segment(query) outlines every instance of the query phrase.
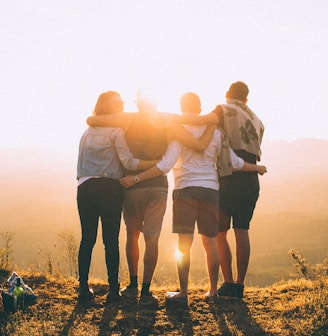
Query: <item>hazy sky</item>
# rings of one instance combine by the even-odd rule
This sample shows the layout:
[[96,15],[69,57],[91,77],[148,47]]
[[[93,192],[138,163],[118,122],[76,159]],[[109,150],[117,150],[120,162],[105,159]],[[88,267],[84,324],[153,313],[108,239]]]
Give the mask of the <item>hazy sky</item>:
[[265,139],[292,140],[311,137],[327,139],[328,55],[328,1],[324,0],[183,0],[56,0],[2,0],[0,4],[0,73],[1,147],[20,147],[37,145],[59,151],[76,151],[81,134],[85,127],[85,119],[92,111],[99,93],[110,89],[119,91],[125,101],[125,110],[135,110],[134,102],[137,89],[142,88],[152,92],[160,100],[159,109],[179,112],[178,100],[181,94],[187,91],[196,91],[203,101],[203,113],[208,112],[218,104],[224,102],[225,93],[231,82],[243,79],[250,87],[249,105],[261,118],[266,126]]

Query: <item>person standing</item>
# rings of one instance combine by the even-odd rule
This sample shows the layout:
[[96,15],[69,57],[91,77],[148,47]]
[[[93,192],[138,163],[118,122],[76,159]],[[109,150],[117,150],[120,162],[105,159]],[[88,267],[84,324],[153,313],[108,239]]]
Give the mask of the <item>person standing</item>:
[[[82,136],[80,141],[77,168],[78,187],[77,192],[77,201],[82,233],[78,255],[79,285],[78,301],[82,303],[93,299],[94,294],[88,283],[92,252],[96,241],[99,217],[101,219],[102,229],[102,235],[105,251],[105,256],[109,286],[109,291],[107,295],[107,302],[115,302],[120,300],[118,275],[119,265],[119,243],[118,239],[120,226],[123,196],[123,189],[118,180],[123,176],[124,170],[123,166],[132,170],[149,168],[154,165],[157,161],[144,161],[134,158],[127,145],[122,129],[110,127],[89,127]],[[119,93],[112,91],[101,93],[94,108],[94,115],[116,114],[123,112],[123,102]]]
[[[242,299],[244,291],[244,283],[250,259],[250,242],[249,233],[250,223],[259,195],[260,188],[258,174],[250,172],[235,172],[231,175],[220,178],[220,228],[218,236],[218,245],[222,271],[224,278],[224,282],[218,291],[219,297],[226,298],[233,298]],[[230,87],[226,95],[227,103],[218,108],[213,112],[218,114],[218,118],[222,125],[228,137],[230,145],[238,156],[250,163],[255,163],[261,159],[261,146],[264,130],[264,126],[258,117],[246,104],[249,90],[246,84],[242,82],[235,82]],[[236,256],[237,274],[234,282],[232,268],[232,256],[230,247],[227,238],[227,233],[230,228],[231,220],[234,229],[236,245]]]
[[[239,299],[243,298],[244,288],[244,282],[248,267],[250,258],[250,244],[249,233],[250,223],[259,195],[260,188],[258,174],[254,172],[242,172],[233,172],[230,176],[220,176],[220,227],[218,237],[218,245],[222,272],[224,278],[224,282],[218,291],[220,297],[228,299]],[[245,162],[254,164],[261,159],[261,146],[264,130],[264,126],[260,119],[247,105],[249,90],[248,86],[241,80],[231,84],[226,94],[226,104],[219,105],[210,113],[206,115],[196,117],[184,116],[175,118],[175,120],[183,123],[196,125],[207,124],[215,124],[222,126],[228,138],[230,146],[239,157],[243,158]],[[236,262],[237,270],[235,279],[233,278],[231,249],[227,239],[227,234],[231,224],[234,230],[236,245]]]

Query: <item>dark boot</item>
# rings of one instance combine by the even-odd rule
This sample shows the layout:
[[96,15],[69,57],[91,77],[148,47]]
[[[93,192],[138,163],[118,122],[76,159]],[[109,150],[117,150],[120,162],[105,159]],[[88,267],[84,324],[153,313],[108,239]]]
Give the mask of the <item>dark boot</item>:
[[89,288],[88,284],[83,283],[83,285],[81,282],[79,289],[78,298],[78,302],[81,303],[86,303],[93,300],[94,298],[94,293],[92,289],[90,288]]
[[107,295],[106,302],[109,303],[115,303],[120,301],[121,297],[120,288],[120,284],[118,283],[114,284],[110,284],[109,287],[109,291]]

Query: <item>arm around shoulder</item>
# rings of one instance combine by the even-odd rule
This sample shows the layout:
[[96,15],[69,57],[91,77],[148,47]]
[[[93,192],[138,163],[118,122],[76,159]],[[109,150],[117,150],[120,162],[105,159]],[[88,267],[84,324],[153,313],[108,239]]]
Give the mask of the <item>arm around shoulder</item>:
[[95,116],[91,116],[87,118],[87,124],[92,127],[121,127],[123,128],[128,127],[130,120],[130,114],[126,113],[118,113],[116,114],[112,114]]
[[217,125],[219,121],[218,115],[217,114],[214,109],[214,111],[204,115],[190,114],[186,114],[182,115],[180,119],[181,123],[186,124],[199,126],[197,125],[208,125],[213,124]]
[[168,131],[168,136],[170,140],[176,140],[186,147],[188,147],[197,152],[202,152],[208,147],[209,143],[212,139],[213,133],[216,127],[215,125],[209,125],[204,132],[202,136],[198,139],[196,138],[181,125],[171,125]]

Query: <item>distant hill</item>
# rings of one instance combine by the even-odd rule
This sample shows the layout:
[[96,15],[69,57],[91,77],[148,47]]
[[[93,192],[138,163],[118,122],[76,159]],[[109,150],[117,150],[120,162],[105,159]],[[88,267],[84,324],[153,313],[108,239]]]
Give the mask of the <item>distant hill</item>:
[[[328,237],[328,140],[312,139],[302,139],[295,141],[268,141],[263,143],[263,155],[261,163],[267,165],[268,173],[260,177],[261,193],[251,226],[252,248],[252,257],[250,266],[249,279],[254,284],[264,285],[266,281],[258,273],[263,271],[262,264],[267,264],[275,280],[289,271],[281,271],[274,261],[279,258],[281,267],[286,270],[290,262],[287,251],[291,248],[297,248],[304,252],[311,262],[320,262],[327,255]],[[57,244],[56,238],[59,231],[65,229],[75,232],[78,240],[80,233],[79,221],[76,204],[76,167],[77,153],[65,152],[50,152],[44,149],[25,148],[19,149],[0,148],[0,154],[2,158],[0,203],[1,215],[0,230],[7,229],[15,231],[14,250],[13,256],[15,263],[34,263],[41,253]],[[163,256],[173,255],[176,237],[171,234],[171,197],[169,196],[162,237],[166,244],[161,248],[167,252],[160,255],[158,273],[165,273],[169,263],[165,262],[166,268],[162,269]],[[203,268],[203,254],[197,252],[201,245],[196,238],[194,245],[194,269],[199,261]],[[103,264],[93,266],[93,273],[103,274]],[[95,256],[103,256],[103,248],[100,242],[95,251]],[[121,227],[122,245],[124,241],[124,226]],[[175,270],[175,261],[171,260],[173,273]],[[268,279],[269,283],[273,278]]]
[[261,162],[268,166],[268,170],[270,174],[270,180],[277,179],[287,179],[293,176],[305,176],[312,177],[318,173],[328,172],[328,140],[316,139],[301,139],[294,141],[264,141],[262,148],[263,153]]

